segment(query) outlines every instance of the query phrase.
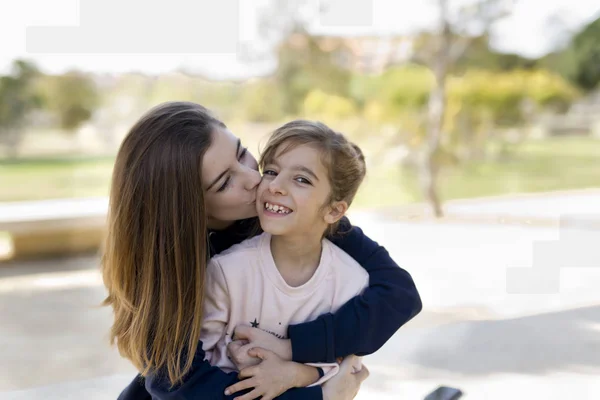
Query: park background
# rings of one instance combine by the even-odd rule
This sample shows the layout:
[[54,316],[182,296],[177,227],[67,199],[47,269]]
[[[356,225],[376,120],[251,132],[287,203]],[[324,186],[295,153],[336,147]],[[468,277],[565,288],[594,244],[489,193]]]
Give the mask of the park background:
[[[103,295],[96,254],[43,255],[37,259],[13,259],[11,230],[2,228],[3,218],[15,226],[15,210],[66,208],[108,196],[114,157],[127,130],[148,108],[168,100],[187,100],[208,106],[257,156],[270,132],[292,118],[319,119],[347,135],[364,150],[369,172],[351,208],[352,221],[389,249],[396,260],[412,274],[423,295],[425,311],[400,331],[373,360],[373,374],[360,396],[403,394],[417,399],[440,384],[458,385],[474,398],[597,397],[600,343],[596,338],[600,319],[594,285],[600,277],[594,269],[571,269],[560,277],[560,286],[541,289],[509,284],[508,269],[531,266],[537,241],[557,241],[568,217],[582,212],[589,222],[600,213],[600,5],[582,0],[544,2],[492,0],[408,2],[360,1],[364,16],[352,14],[353,1],[339,9],[340,1],[259,1],[243,6],[244,40],[235,55],[62,55],[29,53],[13,43],[0,59],[0,195],[0,292],[3,323],[0,332],[2,347],[11,349],[0,365],[0,392],[23,399],[58,390],[87,390],[88,397],[110,398],[134,371],[106,342],[110,311],[93,309]],[[26,7],[43,3],[29,0],[3,16],[5,34],[25,37],[26,16],[36,15],[38,26],[41,16]],[[596,227],[579,232],[579,253],[594,251],[582,245],[599,232]],[[38,314],[52,305],[49,317]],[[344,21],[344,9],[355,19]],[[48,354],[41,362],[38,352]],[[519,382],[527,389],[514,389]]]

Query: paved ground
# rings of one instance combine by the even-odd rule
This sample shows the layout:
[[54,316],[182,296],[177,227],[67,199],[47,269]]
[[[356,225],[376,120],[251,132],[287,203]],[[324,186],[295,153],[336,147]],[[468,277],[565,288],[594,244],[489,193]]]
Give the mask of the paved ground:
[[[550,248],[561,249],[565,234],[552,225],[537,226],[512,224],[438,223],[423,221],[412,223],[368,213],[354,213],[352,221],[389,249],[393,257],[412,274],[422,294],[425,310],[391,339],[380,351],[364,360],[372,373],[359,394],[359,399],[420,399],[440,384],[459,386],[466,394],[465,399],[600,399],[600,264],[593,264],[599,250],[588,243],[597,243],[599,231],[581,230],[575,236],[580,244],[578,262],[560,271],[557,290],[534,294],[537,282],[546,280],[552,273],[541,268],[536,280],[515,285],[508,277],[512,268],[526,268],[532,266],[535,243],[551,242]],[[109,310],[97,307],[104,295],[94,256],[82,258],[0,266],[0,347],[4,351],[0,360],[0,398],[13,400],[30,399],[112,399],[134,374],[133,368],[107,345],[107,333],[111,317]],[[585,210],[587,214],[600,214],[600,192],[590,192],[571,202],[572,195],[558,194],[535,201],[527,199],[528,218],[533,214],[552,219],[567,213]],[[524,207],[522,200],[501,199],[503,206],[491,204],[462,209],[461,213],[482,216],[517,213]]]

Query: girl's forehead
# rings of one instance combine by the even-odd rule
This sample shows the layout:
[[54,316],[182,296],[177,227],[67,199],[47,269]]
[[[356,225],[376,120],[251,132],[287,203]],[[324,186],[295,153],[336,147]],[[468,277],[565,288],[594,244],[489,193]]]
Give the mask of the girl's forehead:
[[311,143],[301,143],[289,141],[281,144],[277,147],[273,153],[273,159],[279,159],[285,157],[316,156],[320,157],[323,152],[322,150],[318,148],[317,144]]

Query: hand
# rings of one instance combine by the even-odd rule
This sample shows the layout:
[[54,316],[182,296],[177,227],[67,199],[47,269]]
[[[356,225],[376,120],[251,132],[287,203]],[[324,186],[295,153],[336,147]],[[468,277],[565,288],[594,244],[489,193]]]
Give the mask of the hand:
[[336,375],[322,385],[324,400],[350,400],[354,398],[358,392],[361,384],[369,375],[368,369],[360,363],[360,358],[352,355],[345,358],[340,365],[340,370],[337,375]]
[[224,395],[229,395],[246,389],[253,388],[253,390],[243,396],[235,398],[238,400],[251,400],[262,396],[262,400],[271,400],[293,387],[307,386],[319,380],[319,374],[316,368],[297,363],[282,360],[278,355],[271,351],[260,348],[254,348],[249,351],[250,356],[259,358],[262,362],[258,365],[250,367],[240,371],[238,377],[243,380],[227,388]]
[[247,347],[248,341],[246,340],[234,340],[227,345],[227,354],[232,362],[236,365],[236,369],[240,371],[248,367],[259,364],[261,361],[258,357],[251,357],[248,353],[249,348]]
[[234,340],[244,340],[248,341],[245,351],[249,350],[254,347],[258,347],[270,350],[275,353],[284,360],[291,361],[292,359],[292,348],[290,339],[281,339],[267,332],[260,329],[241,325],[235,327]]

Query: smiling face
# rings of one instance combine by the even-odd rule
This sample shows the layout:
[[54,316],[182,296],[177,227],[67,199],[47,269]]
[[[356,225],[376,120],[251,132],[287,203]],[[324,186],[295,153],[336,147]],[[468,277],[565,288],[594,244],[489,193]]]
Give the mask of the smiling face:
[[328,226],[338,219],[336,209],[326,205],[330,197],[331,189],[327,170],[322,161],[322,152],[309,145],[299,145],[285,152],[276,151],[274,157],[266,162],[263,169],[263,177],[257,192],[257,209],[262,229],[266,232],[276,235],[314,235],[319,238]]
[[222,229],[237,220],[249,218],[256,216],[256,188],[260,180],[260,176],[256,159],[241,144],[240,140],[226,128],[216,127],[213,132],[212,143],[202,159],[202,182],[205,193],[206,208],[208,216],[209,227],[215,229]]

